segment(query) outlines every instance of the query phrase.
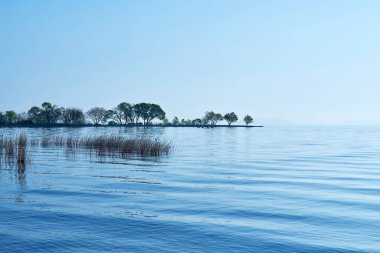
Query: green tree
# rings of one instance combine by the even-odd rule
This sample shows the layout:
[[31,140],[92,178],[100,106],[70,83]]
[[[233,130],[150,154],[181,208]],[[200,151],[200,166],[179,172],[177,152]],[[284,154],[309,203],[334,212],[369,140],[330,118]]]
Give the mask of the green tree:
[[229,127],[232,123],[233,123],[237,121],[238,119],[237,115],[233,112],[229,113],[228,113],[224,115],[224,120],[226,120],[228,124]]
[[36,124],[41,123],[43,123],[41,113],[42,113],[42,109],[36,106],[33,106],[33,107],[29,109],[27,113],[28,117],[28,118],[31,122]]
[[139,119],[142,118],[143,120],[144,125],[146,124],[146,120],[148,116],[148,112],[150,107],[150,104],[146,103],[140,103],[135,105],[134,106],[134,110],[136,114],[136,119],[137,119],[136,123],[138,123]]
[[135,123],[136,117],[134,106],[131,105],[131,104],[124,102],[122,103],[121,103],[116,107],[121,113],[122,111],[123,117],[123,121],[124,119],[125,124],[131,123],[131,124]]
[[[112,110],[107,110],[107,112],[105,116],[102,121],[102,124],[106,124],[108,122],[109,124],[108,120],[112,119],[112,118],[114,115],[114,111]],[[118,125],[118,123],[114,121],[113,122],[114,125]]]
[[122,111],[117,107],[114,108],[114,109],[109,112],[110,113],[110,117],[116,125],[122,125],[124,122],[124,115],[123,111]]
[[253,122],[253,118],[251,116],[247,115],[244,117],[244,121],[246,125],[248,125],[252,123]]
[[50,124],[56,124],[60,118],[62,111],[63,110],[56,105],[52,105],[52,104],[48,102],[44,102],[42,105],[42,109],[41,114],[43,121],[43,123]]
[[62,115],[61,115],[63,123],[69,125],[81,125],[85,123],[85,116],[82,110],[75,108],[67,108],[62,110]]
[[6,111],[5,114],[5,123],[8,124],[13,124],[17,122],[18,116],[17,118],[17,113],[13,111]]
[[210,123],[212,125],[216,125],[218,121],[222,121],[223,120],[223,116],[219,113],[215,113],[212,111],[208,112],[206,112],[204,117],[203,120],[206,124]]
[[219,113],[216,113],[215,118],[215,124],[219,121],[223,121],[224,119],[223,115]]
[[144,103],[139,103],[134,106],[135,112],[139,118],[143,119],[143,124],[145,125],[149,125],[152,121],[154,119],[164,120],[166,114],[165,113],[160,106],[156,104]]

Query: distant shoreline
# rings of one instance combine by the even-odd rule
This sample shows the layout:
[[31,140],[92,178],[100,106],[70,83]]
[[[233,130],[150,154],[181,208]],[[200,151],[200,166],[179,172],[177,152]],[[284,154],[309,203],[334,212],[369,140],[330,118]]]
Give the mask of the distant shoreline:
[[106,128],[110,127],[115,128],[115,127],[124,128],[136,128],[134,127],[143,128],[159,127],[168,128],[261,128],[265,126],[257,125],[230,125],[232,126],[224,125],[147,125],[95,125],[91,124],[79,125],[52,124],[53,125],[39,124],[17,124],[15,125],[1,125],[0,128],[56,128],[87,128],[106,127]]

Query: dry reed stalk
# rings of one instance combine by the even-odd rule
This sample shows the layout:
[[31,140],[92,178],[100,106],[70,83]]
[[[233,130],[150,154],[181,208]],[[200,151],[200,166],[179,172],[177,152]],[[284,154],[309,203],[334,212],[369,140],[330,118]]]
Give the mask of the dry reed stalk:
[[28,143],[26,135],[22,134],[18,136],[17,143],[17,164],[20,165],[25,165],[27,162],[27,152],[26,154],[27,143]]
[[40,139],[33,139],[28,142],[28,138],[25,134],[21,134],[15,137],[6,137],[0,134],[0,159],[5,158],[3,159],[9,163],[16,163],[21,166],[24,166],[31,161],[29,154],[28,146],[33,148],[38,147],[45,148],[54,147],[65,148],[67,154],[75,154],[76,151],[80,150],[84,150],[88,152],[88,154],[100,157],[119,158],[127,159],[132,156],[143,157],[156,157],[169,154],[173,150],[173,146],[171,142],[159,140],[160,139],[150,139],[142,137],[128,138],[117,135],[112,135],[89,137],[56,136],[44,137]]

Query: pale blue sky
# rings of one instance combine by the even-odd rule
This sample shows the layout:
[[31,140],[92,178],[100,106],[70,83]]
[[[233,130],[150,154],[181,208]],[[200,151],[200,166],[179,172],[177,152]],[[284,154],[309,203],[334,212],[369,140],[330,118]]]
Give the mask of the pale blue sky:
[[223,113],[234,111],[240,116],[251,113],[258,123],[271,119],[282,119],[297,123],[317,124],[380,123],[380,1],[319,0],[311,1],[271,0],[241,1],[174,0],[128,1],[102,0],[24,1],[0,0],[0,111],[11,109],[24,111],[47,100],[58,105],[79,107],[85,109],[99,105],[110,108],[123,101],[132,102],[151,102],[160,104],[170,117],[190,118],[200,117],[207,109]]

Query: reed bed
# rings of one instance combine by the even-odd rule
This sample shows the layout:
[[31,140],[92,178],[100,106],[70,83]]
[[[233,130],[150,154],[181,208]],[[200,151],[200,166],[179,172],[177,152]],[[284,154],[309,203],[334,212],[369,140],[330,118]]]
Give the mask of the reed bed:
[[71,137],[73,136],[53,138],[51,140],[47,145],[48,146],[60,147],[64,146],[69,152],[74,152],[78,150],[84,150],[101,157],[112,157],[127,158],[131,156],[148,157],[156,157],[169,154],[172,150],[172,146],[171,142],[157,139],[150,139],[142,137],[132,138],[128,138],[117,135],[106,135],[108,136],[82,137]]
[[127,159],[131,157],[158,157],[164,155],[169,155],[173,149],[173,144],[169,141],[165,141],[143,137],[131,137],[129,138],[118,135],[94,136],[79,137],[67,136],[48,136],[37,139],[29,139],[24,133],[17,136],[5,137],[0,134],[0,162],[12,163],[24,166],[31,161],[31,152],[38,148],[44,149],[53,148],[64,148],[67,154],[75,154],[82,151],[88,154],[104,158],[118,158]]
[[31,158],[27,150],[28,145],[28,141],[26,135],[24,134],[20,134],[20,135],[13,137],[6,137],[2,135],[0,135],[0,163],[4,162],[10,164],[14,163],[21,166],[25,166],[26,164],[30,162]]
[[75,142],[74,140],[74,146],[86,149],[94,153],[99,156],[106,156],[126,158],[132,155],[135,156],[146,157],[148,156],[153,157],[157,157],[163,155],[167,155],[171,152],[172,148],[171,142],[161,141],[157,139],[139,138],[127,138],[115,135],[109,135],[111,136],[88,137],[82,138]]

